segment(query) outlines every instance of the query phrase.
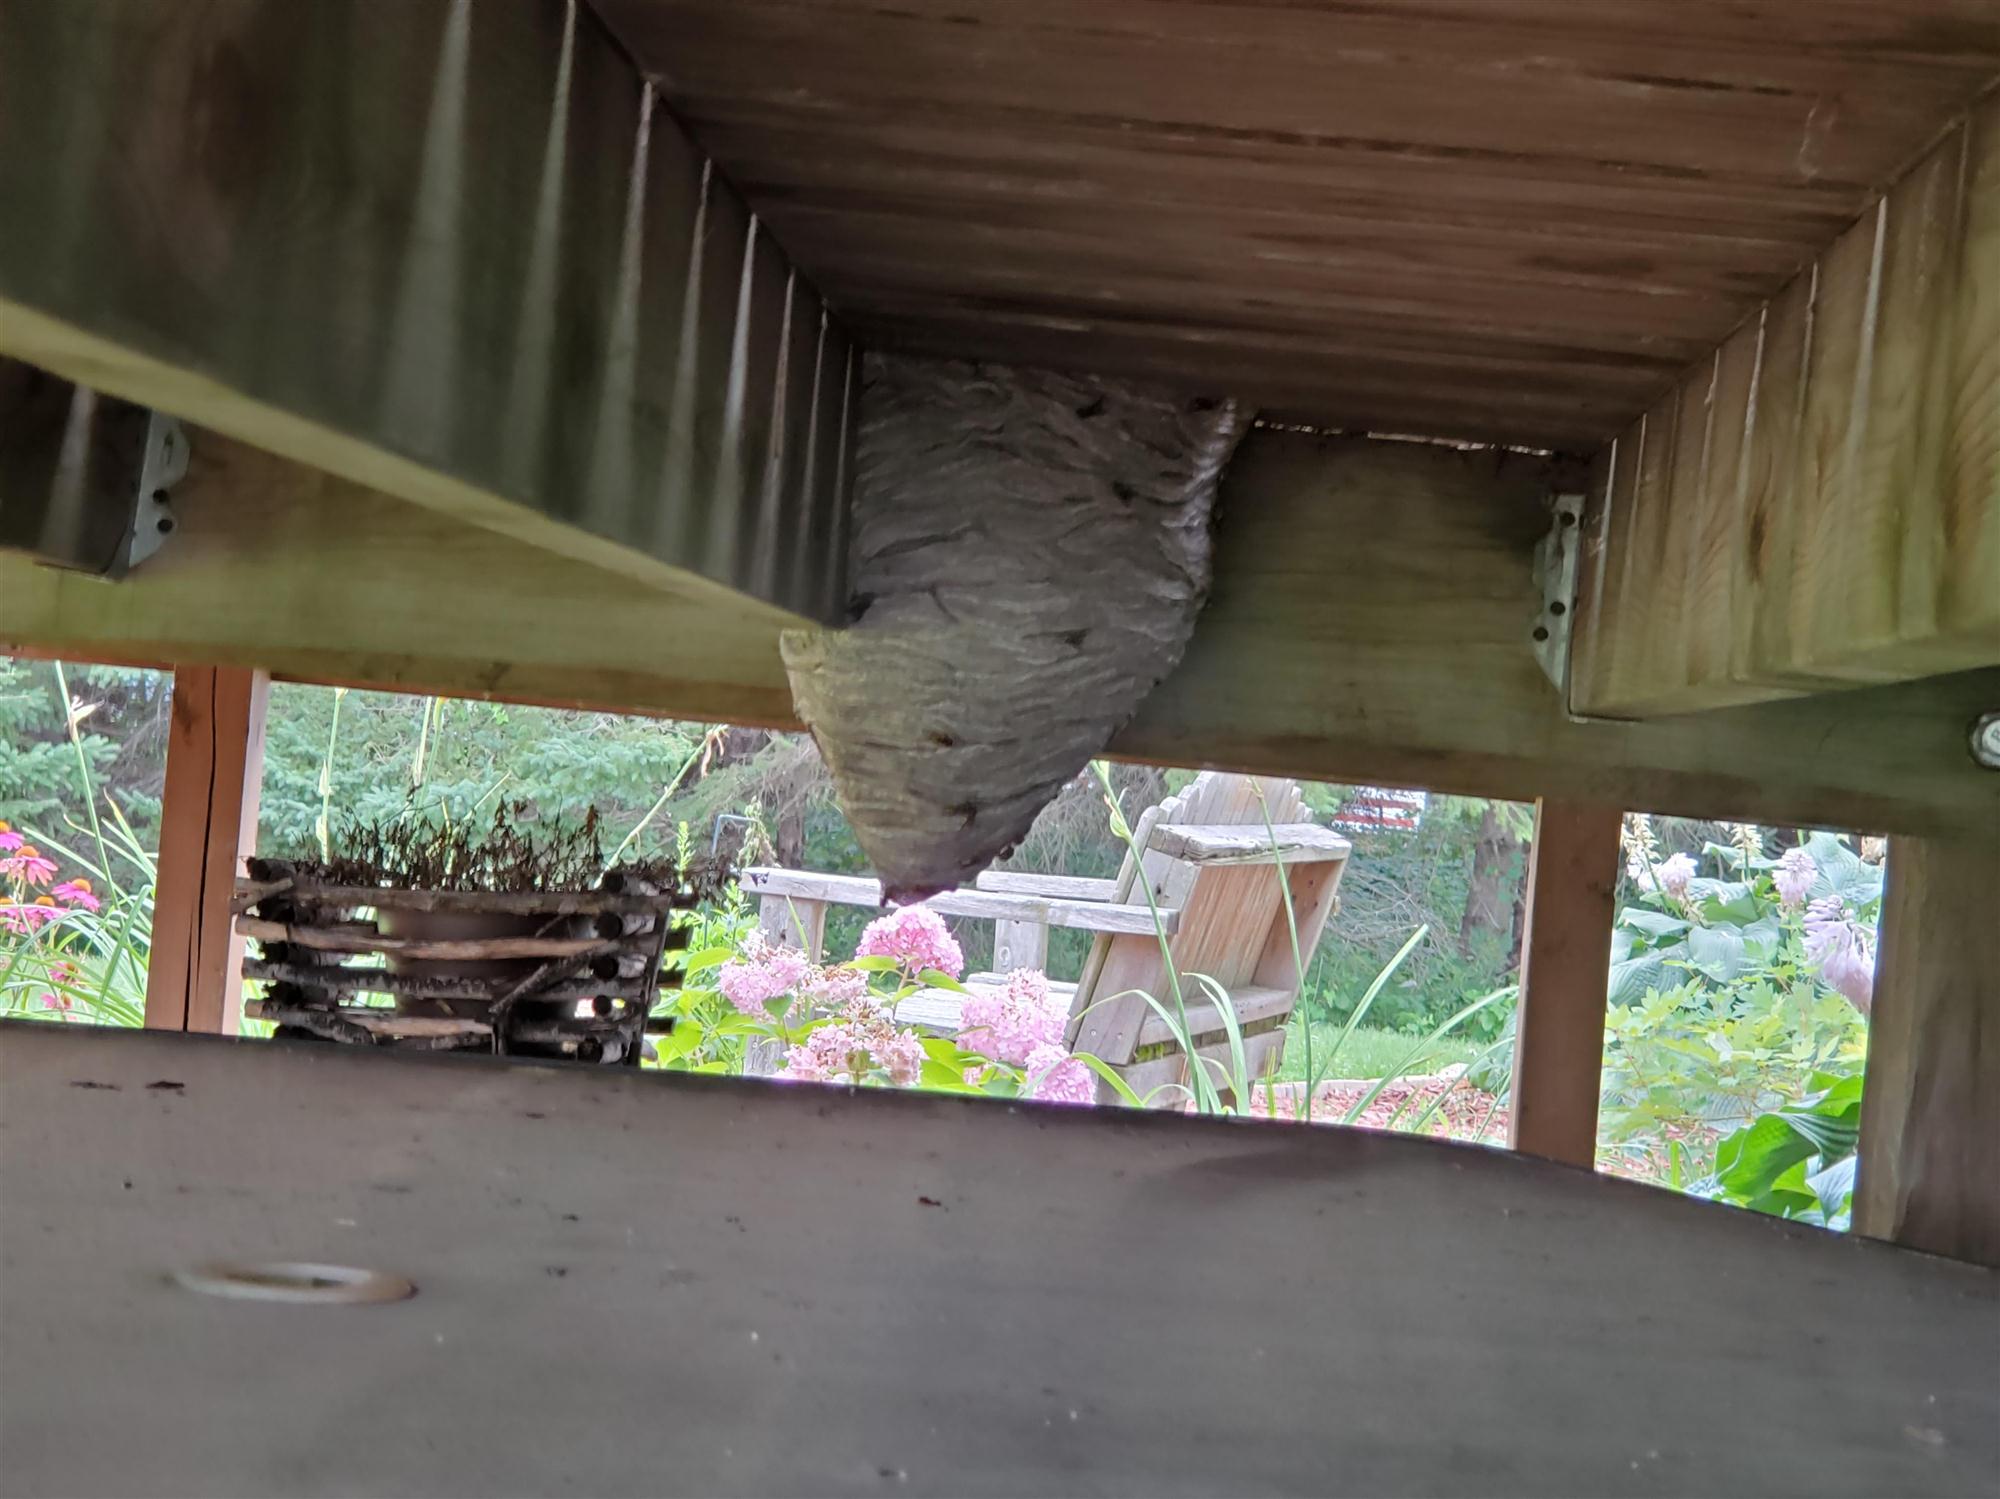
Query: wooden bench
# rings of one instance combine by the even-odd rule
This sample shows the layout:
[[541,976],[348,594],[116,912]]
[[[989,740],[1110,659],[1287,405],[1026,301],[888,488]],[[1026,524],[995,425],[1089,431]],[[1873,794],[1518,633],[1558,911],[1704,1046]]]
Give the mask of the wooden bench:
[[[1140,1096],[1187,1080],[1187,1059],[1169,1024],[1143,997],[1149,993],[1168,1004],[1168,961],[1182,977],[1188,1030],[1198,1053],[1228,1065],[1228,1036],[1222,1012],[1190,975],[1205,974],[1227,991],[1244,1039],[1251,1076],[1267,1075],[1281,1061],[1285,1026],[1296,1003],[1302,974],[1333,911],[1350,844],[1339,835],[1311,821],[1294,782],[1209,772],[1140,817],[1133,834],[1142,858],[1128,857],[1114,880],[988,871],[971,888],[945,892],[924,903],[940,914],[995,923],[995,970],[968,976],[968,987],[997,984],[1013,969],[1045,967],[1051,927],[1083,929],[1096,935],[1077,984],[1054,986],[1070,998],[1069,1044],[1109,1062]],[[870,878],[760,867],[745,871],[742,887],[760,900],[760,925],[766,937],[820,957],[827,909],[832,904],[880,907],[881,885]],[[903,1001],[898,1019],[941,1035],[958,1033],[962,996],[946,990],[925,990]],[[1296,958],[1280,877],[1287,878],[1298,931]]]

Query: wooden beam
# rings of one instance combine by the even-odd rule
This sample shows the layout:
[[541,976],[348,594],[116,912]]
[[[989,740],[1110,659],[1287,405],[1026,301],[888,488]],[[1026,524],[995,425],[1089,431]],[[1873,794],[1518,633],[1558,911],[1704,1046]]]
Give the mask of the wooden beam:
[[240,1024],[243,942],[234,929],[230,908],[242,858],[255,851],[268,679],[263,673],[240,668],[187,667],[176,671],[173,686],[151,953],[148,965],[145,1022],[149,1028],[235,1034]]
[[[1255,431],[1238,450],[1220,500],[1213,590],[1184,659],[1114,742],[1114,753],[1134,759],[1531,800],[1548,791],[1665,812],[1914,833],[1944,833],[2000,818],[2000,775],[1981,771],[1965,751],[1968,725],[2000,701],[2000,672],[1984,672],[1642,723],[1574,722],[1528,651],[1540,600],[1529,573],[1534,544],[1547,525],[1548,470],[1533,460],[1436,446]],[[773,624],[750,600],[652,588],[195,429],[188,477],[174,492],[177,527],[167,548],[118,585],[67,575],[0,552],[0,649],[145,664],[234,664],[306,680],[796,728]]]
[[2000,95],[1974,110],[1875,207],[1613,444],[1589,512],[1570,694],[1578,713],[1639,716],[1744,703],[1795,694],[2000,664],[2000,107]]
[[1513,1149],[1587,1168],[1594,1167],[1605,1026],[1606,1004],[1622,810],[1613,805],[1564,800],[1539,801],[1530,858],[1528,898],[1509,1109]]
[[205,425],[541,548],[696,596],[752,595],[773,621],[838,618],[843,604],[851,360],[847,339],[737,196],[692,147],[579,0],[477,5],[468,0],[332,0],[308,5],[130,0],[113,7],[0,3],[0,193],[10,227],[0,239],[0,349],[86,385]]
[[1855,1231],[1952,1257],[2000,1266],[2000,830],[1990,826],[1957,841],[1891,839],[1869,1042],[1853,1222]]

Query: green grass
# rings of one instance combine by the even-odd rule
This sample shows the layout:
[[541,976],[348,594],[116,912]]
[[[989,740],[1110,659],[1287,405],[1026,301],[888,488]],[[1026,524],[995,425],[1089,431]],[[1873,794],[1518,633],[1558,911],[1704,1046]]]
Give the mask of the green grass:
[[[1326,1064],[1327,1054],[1339,1038],[1341,1025],[1323,1021],[1315,1026],[1313,1040],[1315,1066],[1326,1079],[1374,1079],[1396,1069],[1421,1036],[1393,1030],[1358,1026],[1347,1038],[1330,1069]],[[1451,1063],[1468,1063],[1484,1048],[1478,1043],[1457,1037],[1445,1037],[1432,1044],[1428,1051],[1403,1069],[1412,1073],[1427,1073]],[[1302,1016],[1295,1013],[1288,1027],[1284,1058],[1277,1077],[1286,1081],[1302,1081],[1305,1076],[1306,1054]]]

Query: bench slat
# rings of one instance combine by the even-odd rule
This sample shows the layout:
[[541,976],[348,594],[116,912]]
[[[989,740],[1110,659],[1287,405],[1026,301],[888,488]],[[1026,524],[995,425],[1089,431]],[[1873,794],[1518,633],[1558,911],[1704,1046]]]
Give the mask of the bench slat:
[[[1041,897],[984,890],[954,890],[937,895],[922,903],[942,915],[1023,921],[1099,932],[1150,935],[1156,932],[1153,912],[1146,906]],[[758,867],[744,871],[741,885],[749,894],[782,896],[873,908],[882,906],[881,884],[872,878]],[[1166,907],[1159,912],[1160,921],[1169,936],[1178,928],[1179,911]]]

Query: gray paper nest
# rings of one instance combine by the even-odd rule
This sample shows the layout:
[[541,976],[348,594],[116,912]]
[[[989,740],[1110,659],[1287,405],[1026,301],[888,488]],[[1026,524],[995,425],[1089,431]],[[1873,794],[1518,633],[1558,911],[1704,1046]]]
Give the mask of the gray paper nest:
[[818,742],[857,835],[893,901],[911,901],[967,881],[1020,840],[1042,807],[1101,750],[1179,659],[1209,586],[1211,513],[1218,479],[1251,415],[1234,403],[1174,397],[1140,385],[987,365],[870,355],[865,363],[855,479],[850,628],[788,632],[782,644],[797,707]]

